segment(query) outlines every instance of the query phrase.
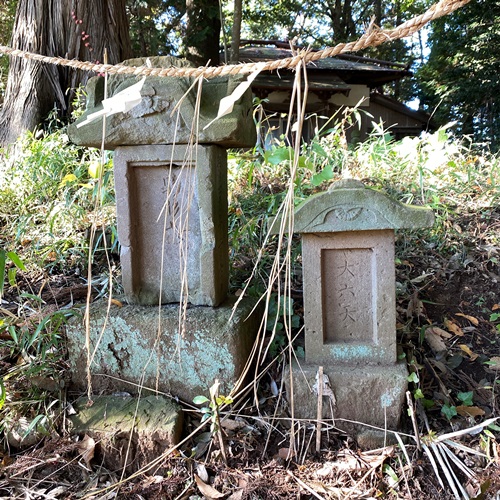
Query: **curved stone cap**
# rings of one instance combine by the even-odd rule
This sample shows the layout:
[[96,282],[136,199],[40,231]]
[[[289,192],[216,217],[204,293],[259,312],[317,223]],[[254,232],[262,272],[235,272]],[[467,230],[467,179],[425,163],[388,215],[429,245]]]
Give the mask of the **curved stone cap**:
[[[197,139],[199,144],[216,144],[225,147],[253,147],[256,142],[256,132],[252,117],[252,95],[249,88],[235,105],[232,112],[210,124],[217,115],[220,101],[232,92],[245,77],[238,75],[216,78],[203,82],[200,102],[198,107],[197,99],[198,85],[193,85],[194,79],[187,77],[147,77],[141,90],[141,103],[126,112],[119,112],[106,118],[105,148],[109,149],[129,145],[174,144],[188,144],[192,142],[192,130],[199,130]],[[68,128],[68,134],[71,141],[79,145],[97,147],[101,147],[103,121],[102,117],[78,127],[78,125],[86,121],[87,116],[103,109],[104,89],[104,77],[95,77],[90,79],[86,86],[87,100],[85,113]],[[189,67],[193,65],[187,61],[166,56],[126,60],[121,65],[141,67],[148,59],[153,67]],[[140,77],[125,75],[111,75],[108,80],[108,98],[140,81]],[[196,123],[196,116],[200,121]]]
[[[434,224],[434,215],[431,209],[404,204],[397,201],[380,192],[365,187],[361,181],[350,179],[345,179],[333,184],[328,191],[314,195],[303,202],[295,209],[294,220],[294,232],[301,233],[311,233],[395,229],[428,227]],[[272,232],[277,234],[282,217],[277,217],[272,223]]]

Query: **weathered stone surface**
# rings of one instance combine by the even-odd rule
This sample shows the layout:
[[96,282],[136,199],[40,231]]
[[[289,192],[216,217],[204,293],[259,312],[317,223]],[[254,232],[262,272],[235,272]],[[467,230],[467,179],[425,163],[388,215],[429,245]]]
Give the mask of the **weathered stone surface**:
[[216,306],[226,299],[228,287],[227,175],[226,151],[218,146],[198,146],[196,152],[185,146],[155,146],[117,147],[114,160],[118,234],[121,245],[121,259],[124,289],[129,302],[147,305],[157,305],[163,303],[181,302],[187,291],[189,302],[195,305],[207,305]]
[[103,461],[108,469],[118,471],[125,466],[128,473],[134,472],[146,465],[180,441],[182,429],[183,415],[181,407],[166,397],[158,396],[149,396],[140,398],[116,396],[94,396],[90,405],[87,398],[80,398],[75,405],[77,413],[70,418],[73,434],[85,434],[93,438],[96,442],[96,457],[99,461]]
[[[128,112],[115,114],[106,119],[105,149],[114,149],[118,146],[129,145],[172,144],[188,144],[192,142],[194,132],[199,144],[216,144],[226,147],[253,147],[256,142],[256,133],[252,118],[252,95],[249,89],[238,102],[231,113],[219,119],[205,129],[208,124],[216,117],[221,99],[230,94],[245,77],[240,75],[203,80],[203,89],[199,106],[197,104],[198,83],[191,87],[194,82],[193,78],[181,77],[147,77],[141,92],[142,102]],[[74,143],[86,146],[101,147],[103,122],[102,117],[77,129],[77,125],[85,120],[88,115],[102,109],[102,101],[104,97],[104,77],[96,77],[89,80],[87,87],[87,110],[77,121],[68,128],[69,137]],[[108,98],[138,82],[140,77],[120,75],[111,75],[108,80]],[[188,62],[167,56],[149,58],[153,67],[189,66]],[[147,58],[127,60],[121,64],[132,66],[144,66]],[[199,121],[194,120],[199,115]]]
[[[287,387],[289,401],[293,403],[296,418],[316,419],[317,395],[311,393],[319,366],[323,366],[325,374],[329,376],[336,399],[335,405],[332,401],[324,403],[324,418],[345,419],[383,428],[397,429],[403,408],[408,374],[406,364],[397,362],[394,248],[394,230],[398,228],[414,228],[432,225],[434,218],[431,209],[404,205],[379,192],[366,188],[359,180],[347,179],[338,182],[327,192],[311,196],[296,209],[294,215],[294,231],[302,234],[302,255],[304,282],[305,364],[295,370],[293,387]],[[383,445],[387,438],[383,431],[367,430],[355,423],[343,422],[338,427],[357,435],[364,446]],[[273,232],[279,232],[281,219],[277,218],[271,226]]]
[[[100,392],[112,392],[118,390],[134,391],[142,379],[145,388],[155,389],[157,381],[159,390],[179,397],[188,401],[201,394],[207,395],[216,378],[221,383],[220,394],[228,394],[243,371],[248,358],[261,321],[260,308],[251,315],[254,302],[249,299],[242,299],[233,315],[234,298],[217,308],[205,307],[189,307],[183,314],[178,305],[154,307],[125,305],[121,308],[113,307],[108,314],[106,303],[93,304],[90,313],[90,327],[91,351],[99,343],[91,369],[93,376],[93,389]],[[81,321],[72,321],[67,326],[68,350],[73,384],[76,389],[84,390],[86,383],[86,369],[85,328]]]
[[[387,366],[338,366],[334,364],[323,365],[324,374],[328,375],[331,387],[336,399],[335,406],[327,396],[323,396],[323,419],[330,424],[334,418],[335,427],[365,440],[364,446],[373,448],[384,445],[384,441],[393,442],[394,438],[391,432],[384,436],[384,429],[397,431],[399,427],[407,388],[407,370],[405,362]],[[316,419],[318,396],[316,390],[311,390],[316,383],[319,364],[301,363],[299,368],[296,364],[292,364],[294,414],[295,418]],[[291,400],[289,369],[284,375],[288,400]],[[382,431],[375,431],[361,424],[379,427]],[[368,431],[370,440],[366,440]]]
[[374,231],[304,234],[302,240],[303,253],[305,348],[307,363],[364,364],[396,363],[396,327],[394,245],[394,231]]
[[[296,208],[294,216],[294,232],[301,233],[329,233],[345,231],[358,231],[428,227],[434,224],[434,216],[432,210],[426,208],[402,204],[382,193],[366,187],[362,182],[352,179],[345,179],[333,184],[329,191],[319,193],[308,198]],[[272,223],[272,231],[277,234],[281,220],[278,216]]]

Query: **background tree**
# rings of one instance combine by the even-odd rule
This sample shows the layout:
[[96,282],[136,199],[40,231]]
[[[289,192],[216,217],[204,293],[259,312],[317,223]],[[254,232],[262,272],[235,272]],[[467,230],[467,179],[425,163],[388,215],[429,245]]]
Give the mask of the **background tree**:
[[[130,56],[130,41],[124,0],[19,0],[18,2],[11,43],[12,47],[49,56],[60,56],[83,60],[102,61],[105,47],[108,51],[108,63],[117,63]],[[32,130],[45,119],[55,105],[62,115],[68,111],[72,96],[67,89],[74,89],[81,83],[85,83],[89,75],[72,69],[16,58],[11,59],[4,103],[0,117],[0,143],[5,144],[14,141],[24,130]]]
[[220,37],[221,25],[219,0],[186,0],[187,25],[184,40],[185,54],[187,58],[199,66],[207,64],[210,60],[211,65],[219,65]]
[[476,141],[489,140],[493,149],[499,149],[500,143],[500,1],[476,0],[446,17],[435,21],[431,27],[432,31],[429,40],[431,50],[427,64],[423,65],[418,74],[421,103],[429,112],[435,111],[435,119],[441,124],[456,120],[458,133],[472,135]]
[[[17,2],[16,0],[2,0],[0,3],[0,44],[7,46],[9,45],[12,32],[12,28],[14,20]],[[0,103],[3,102],[3,98],[7,79],[8,69],[8,57],[4,55],[0,55]]]

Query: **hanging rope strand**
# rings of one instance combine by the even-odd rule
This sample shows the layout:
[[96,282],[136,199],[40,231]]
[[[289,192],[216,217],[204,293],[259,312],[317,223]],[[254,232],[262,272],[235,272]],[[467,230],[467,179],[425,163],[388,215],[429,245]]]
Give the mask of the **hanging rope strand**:
[[[417,16],[393,29],[384,30],[379,28],[371,28],[356,41],[341,44],[315,52],[308,51],[300,53],[296,56],[268,62],[264,65],[263,70],[294,69],[301,60],[307,63],[349,52],[354,52],[412,35],[422,28],[426,24],[440,17],[447,15],[470,2],[470,0],[441,0],[430,8],[423,14]],[[246,74],[251,73],[257,69],[261,63],[254,63],[194,68],[181,68],[177,67],[163,68],[136,67],[120,65],[101,64],[41,55],[4,46],[0,46],[0,53],[15,57],[39,61],[45,63],[69,67],[90,72],[139,76],[184,77],[198,77],[211,78],[228,75]]]

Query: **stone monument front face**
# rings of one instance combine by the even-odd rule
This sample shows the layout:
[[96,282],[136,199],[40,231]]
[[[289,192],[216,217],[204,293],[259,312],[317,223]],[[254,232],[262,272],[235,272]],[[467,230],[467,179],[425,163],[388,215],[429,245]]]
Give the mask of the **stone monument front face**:
[[334,363],[388,363],[396,361],[394,246],[394,233],[390,230],[374,231],[304,234],[302,241],[304,276],[304,312],[306,349],[307,361],[320,363],[327,358]]
[[190,155],[188,146],[156,146],[117,147],[114,159],[118,233],[121,244],[121,257],[124,290],[130,302],[147,305],[180,302],[186,298],[194,305],[218,306],[226,297],[228,284],[227,183],[226,153],[224,149],[216,146],[198,146],[196,155]]

